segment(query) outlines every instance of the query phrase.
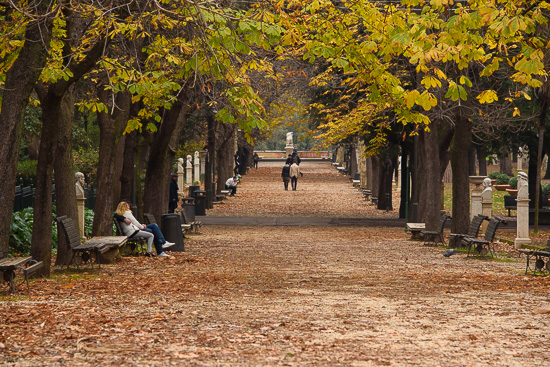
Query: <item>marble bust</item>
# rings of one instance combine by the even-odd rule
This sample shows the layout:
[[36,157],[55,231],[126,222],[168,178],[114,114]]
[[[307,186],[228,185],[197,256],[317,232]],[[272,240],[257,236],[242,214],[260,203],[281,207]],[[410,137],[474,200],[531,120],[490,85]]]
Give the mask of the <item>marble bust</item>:
[[80,172],[76,172],[75,175],[75,186],[76,196],[79,198],[84,198],[84,191],[85,181],[84,174]]

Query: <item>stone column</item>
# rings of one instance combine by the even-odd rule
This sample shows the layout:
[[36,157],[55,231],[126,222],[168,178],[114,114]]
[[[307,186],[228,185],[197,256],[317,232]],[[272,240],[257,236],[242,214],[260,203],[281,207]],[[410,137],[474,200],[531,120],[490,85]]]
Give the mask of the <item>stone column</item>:
[[178,193],[179,195],[183,195],[184,191],[184,170],[183,165],[184,161],[182,157],[178,159],[177,169],[178,179],[177,181],[179,190]]
[[[483,186],[484,188],[481,194],[482,206],[482,214],[488,216],[486,217],[492,218],[492,197],[491,178],[485,178],[483,182]],[[481,235],[485,233],[488,223],[487,221],[483,221],[480,231]]]
[[189,186],[193,184],[193,179],[192,172],[193,168],[192,161],[192,157],[191,155],[187,155],[186,160],[186,184]]
[[478,214],[482,214],[482,203],[481,194],[482,192],[481,185],[485,176],[470,176],[470,183],[474,184],[475,186],[471,193],[471,204],[470,221]]
[[194,165],[193,180],[200,183],[200,162],[199,153],[200,152],[196,151],[194,153]]
[[363,139],[358,139],[357,150],[359,153],[359,162],[360,182],[361,180],[360,186],[363,190],[367,188],[367,161],[365,157],[363,157],[365,146],[362,140]]
[[515,240],[514,239],[515,248],[519,249],[523,247],[523,245],[530,244],[531,240],[529,237],[529,207],[528,178],[526,172],[518,172],[518,193],[516,201],[517,201],[517,236]]
[[[401,181],[402,169],[401,164],[402,156],[398,157],[398,161],[397,178],[397,192],[401,192]],[[443,186],[444,188],[444,183]]]
[[75,187],[77,203],[78,218],[78,222],[80,234],[81,237],[84,237],[85,219],[85,200],[86,200],[84,192],[84,187],[85,183],[84,174],[78,171],[75,175]]

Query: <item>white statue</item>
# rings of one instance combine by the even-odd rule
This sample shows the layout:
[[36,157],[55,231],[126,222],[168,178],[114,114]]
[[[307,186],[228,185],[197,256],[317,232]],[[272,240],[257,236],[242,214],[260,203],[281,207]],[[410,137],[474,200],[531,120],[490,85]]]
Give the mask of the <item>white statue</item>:
[[524,172],[518,172],[517,179],[518,177],[517,189],[518,187],[518,193],[517,198],[520,199],[528,199],[529,195],[528,188],[528,177],[526,173]]
[[194,164],[199,164],[200,162],[199,153],[200,152],[196,151],[194,153]]
[[79,198],[84,198],[85,194],[84,195],[85,179],[84,174],[80,172],[76,172],[75,175],[75,186],[76,196]]
[[187,155],[186,160],[187,160],[186,167],[187,168],[192,168],[192,157],[191,155]]
[[483,180],[483,190],[481,194],[482,200],[483,201],[491,201],[492,199],[492,188],[491,179],[487,177]]
[[287,132],[286,137],[286,146],[293,146],[293,132]]
[[178,161],[177,167],[177,171],[178,173],[182,173],[184,172],[183,163],[184,162],[183,158],[179,158]]

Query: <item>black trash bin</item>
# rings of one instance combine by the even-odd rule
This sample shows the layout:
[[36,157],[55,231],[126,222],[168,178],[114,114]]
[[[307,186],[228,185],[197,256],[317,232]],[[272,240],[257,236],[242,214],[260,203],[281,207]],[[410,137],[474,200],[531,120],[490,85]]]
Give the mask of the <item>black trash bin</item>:
[[190,222],[194,222],[195,220],[195,200],[196,199],[189,197],[182,199],[182,207],[185,213],[186,217],[186,219]]
[[195,204],[195,215],[206,215],[206,191],[202,190],[195,190],[194,192]]
[[161,229],[166,241],[175,243],[176,246],[170,247],[169,251],[185,251],[184,245],[183,232],[182,232],[180,216],[174,213],[166,214],[161,216]]
[[189,197],[194,198],[194,193],[196,190],[200,190],[200,185],[193,185],[189,186]]

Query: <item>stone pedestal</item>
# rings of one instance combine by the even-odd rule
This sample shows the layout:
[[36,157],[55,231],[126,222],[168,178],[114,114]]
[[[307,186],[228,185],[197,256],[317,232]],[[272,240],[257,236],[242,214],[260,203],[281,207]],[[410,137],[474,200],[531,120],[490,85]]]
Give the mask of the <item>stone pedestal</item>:
[[529,237],[529,199],[525,199],[517,198],[517,236],[514,241],[515,248],[520,249],[524,245],[530,244],[531,240]]
[[78,219],[79,229],[81,237],[84,237],[85,219],[85,202],[86,198],[82,197],[76,197],[77,201]]
[[485,176],[470,176],[470,182],[474,184],[475,186],[471,193],[471,204],[470,221],[478,214],[482,214],[482,199],[481,194],[482,192],[481,185]]
[[197,151],[195,151],[194,156],[194,165],[193,180],[196,182],[200,183],[200,163],[199,152]]
[[[481,214],[485,215],[489,218],[492,218],[492,201],[482,200],[482,212]],[[481,226],[480,233],[482,235],[484,234],[488,225],[488,221],[483,221]]]
[[179,188],[178,195],[183,195],[184,191],[184,170],[183,165],[184,161],[182,157],[178,159],[177,172],[178,176],[177,180],[178,188]]
[[287,156],[290,155],[291,155],[294,148],[294,146],[286,146],[285,148],[286,154],[285,158],[289,157]]

